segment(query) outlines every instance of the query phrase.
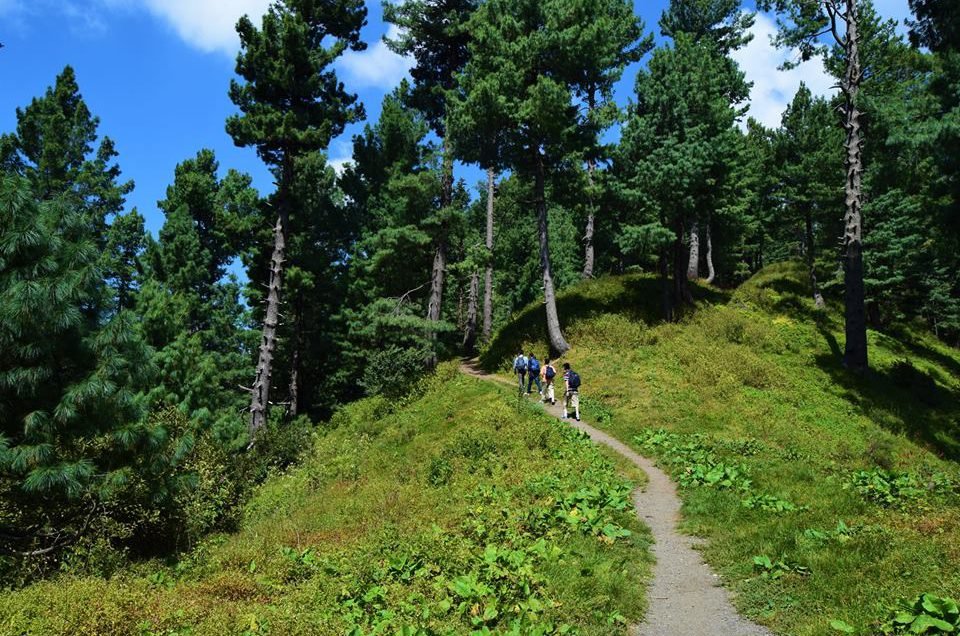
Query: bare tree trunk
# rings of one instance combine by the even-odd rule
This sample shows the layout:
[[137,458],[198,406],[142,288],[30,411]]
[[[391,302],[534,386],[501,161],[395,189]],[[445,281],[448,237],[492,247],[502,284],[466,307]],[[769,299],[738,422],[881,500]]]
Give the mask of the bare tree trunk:
[[846,104],[845,113],[846,143],[846,207],[843,242],[845,250],[844,266],[845,278],[845,344],[844,365],[853,372],[862,373],[868,369],[868,348],[866,326],[865,291],[863,277],[862,238],[862,159],[863,141],[860,120],[861,115],[857,103],[862,73],[859,55],[859,15],[856,0],[848,0],[846,15],[847,32],[845,42],[847,61],[846,76],[842,84]]
[[669,275],[669,263],[668,248],[664,245],[660,250],[658,268],[661,279],[661,283],[663,318],[668,322],[672,322],[673,318],[673,310],[672,290]]
[[538,148],[534,148],[535,186],[535,198],[538,215],[540,257],[543,275],[547,328],[552,354],[561,355],[567,352],[570,348],[562,333],[556,303],[556,299],[550,259],[547,208],[545,197],[545,174],[544,159]]
[[595,220],[595,210],[593,196],[595,163],[592,159],[587,161],[587,168],[588,186],[590,193],[588,197],[588,215],[584,239],[585,247],[585,251],[584,268],[582,274],[582,279],[591,279],[594,275],[594,265],[595,261],[594,246]]
[[468,296],[467,312],[463,344],[463,350],[466,355],[472,355],[475,351],[477,331],[477,324],[479,285],[479,274],[475,269],[471,274],[470,278]]
[[685,244],[683,239],[685,231],[684,222],[680,218],[675,228],[676,238],[674,242],[673,265],[673,304],[675,308],[685,304],[693,304],[693,298],[688,283],[687,276],[688,256],[685,249]]
[[699,224],[695,223],[691,226],[689,246],[690,244],[687,272],[687,279],[691,281],[697,281],[700,277],[699,271],[700,249]]
[[805,214],[806,238],[806,252],[813,298],[816,310],[821,310],[825,308],[825,302],[820,292],[816,275],[815,260],[815,240],[813,230],[813,225],[812,216],[809,211]]
[[710,219],[708,219],[706,230],[706,259],[708,270],[708,276],[705,282],[709,285],[713,283],[716,277],[716,274],[712,257],[712,247],[711,224]]
[[303,293],[298,289],[294,312],[293,339],[291,357],[288,414],[292,417],[296,417],[299,412],[299,376],[301,360],[301,353],[303,342]]
[[483,330],[482,335],[484,342],[489,342],[492,334],[493,288],[493,256],[494,220],[495,171],[490,167],[487,171],[487,208],[486,231],[487,266],[485,272],[485,282],[483,316]]
[[[582,274],[582,279],[591,279],[594,275],[595,256],[594,251],[595,217],[594,186],[594,179],[596,164],[594,158],[588,158],[587,163],[588,193],[587,199],[588,215],[584,239],[585,249],[584,268]],[[596,106],[597,89],[594,85],[589,91],[587,96],[588,106],[588,117],[592,117]]]
[[287,216],[285,202],[280,200],[281,210],[277,218],[274,231],[274,245],[271,260],[267,304],[255,378],[251,391],[252,396],[250,410],[251,416],[249,426],[249,445],[253,446],[259,433],[266,425],[273,357],[277,340],[276,334],[279,323],[279,315],[280,295],[285,257]]
[[[440,321],[444,283],[447,263],[447,225],[444,221],[440,228],[436,244],[431,276],[431,286],[427,312],[427,322],[436,323]],[[449,141],[446,137],[443,142],[444,148],[443,166],[440,207],[445,209],[452,204],[453,183],[453,162],[452,149]],[[431,368],[437,364],[435,345],[431,350],[427,363]],[[428,338],[433,344],[436,340],[436,331],[431,327],[428,334]]]

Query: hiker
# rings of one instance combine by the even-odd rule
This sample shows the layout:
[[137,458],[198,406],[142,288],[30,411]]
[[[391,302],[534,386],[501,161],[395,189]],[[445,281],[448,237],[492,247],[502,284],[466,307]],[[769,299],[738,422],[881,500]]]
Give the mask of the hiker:
[[527,360],[522,351],[522,349],[515,359],[513,364],[513,368],[518,377],[519,387],[520,394],[524,391],[527,369]]
[[529,396],[532,392],[532,387],[535,383],[539,393],[542,397],[543,389],[540,378],[541,368],[541,364],[532,351],[529,355],[527,365],[529,377],[528,376],[527,393]]
[[568,410],[574,409],[576,421],[580,422],[579,399],[580,377],[571,367],[570,363],[563,363],[564,372],[563,376],[565,387],[565,396],[563,416],[564,419],[568,418]]
[[556,403],[555,397],[554,380],[556,373],[555,367],[551,364],[551,360],[547,358],[541,370],[541,377],[543,389],[541,390],[542,400],[545,403],[549,401],[552,406]]

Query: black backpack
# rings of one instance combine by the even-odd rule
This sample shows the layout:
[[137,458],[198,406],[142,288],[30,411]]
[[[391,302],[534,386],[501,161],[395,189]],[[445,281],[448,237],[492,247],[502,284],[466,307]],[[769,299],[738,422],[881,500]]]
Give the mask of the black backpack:
[[575,390],[580,388],[581,382],[580,376],[574,371],[570,370],[568,374],[568,385],[571,390]]
[[551,380],[555,377],[556,373],[555,369],[552,365],[548,365],[546,368],[545,375],[546,379]]

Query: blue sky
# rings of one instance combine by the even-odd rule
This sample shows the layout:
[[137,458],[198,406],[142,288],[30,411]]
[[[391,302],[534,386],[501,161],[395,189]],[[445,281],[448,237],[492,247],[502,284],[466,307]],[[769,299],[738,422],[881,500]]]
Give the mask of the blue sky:
[[[236,148],[224,130],[224,120],[235,110],[227,95],[238,44],[232,27],[240,15],[260,16],[270,0],[0,0],[0,41],[7,46],[0,51],[0,132],[12,131],[16,125],[15,110],[44,92],[67,63],[75,68],[82,93],[92,111],[101,118],[100,133],[115,139],[124,176],[136,181],[136,189],[128,199],[128,207],[137,207],[147,218],[148,229],[155,233],[164,220],[155,205],[172,179],[174,166],[203,148],[214,149],[223,169],[234,168],[250,173],[261,192],[272,191],[272,179],[252,150]],[[770,48],[767,40],[775,27],[769,17],[758,17],[755,41],[737,57],[755,86],[751,114],[773,126],[802,79],[820,94],[830,91],[830,82],[815,62],[788,74],[776,70],[785,53]],[[363,53],[351,53],[337,64],[347,88],[359,94],[371,121],[378,116],[382,99],[406,73],[410,62],[388,51],[380,40],[387,30],[378,1],[368,2],[369,20],[362,34],[369,47]],[[653,29],[668,0],[635,0],[636,12],[645,19],[648,29]],[[351,137],[363,127],[357,123],[331,145],[328,155],[336,166],[349,157]],[[883,15],[903,20],[908,15],[907,0],[877,0],[877,6]],[[617,97],[624,102],[629,96],[637,68],[627,70]],[[471,183],[479,178],[479,171],[461,167],[459,175]]]

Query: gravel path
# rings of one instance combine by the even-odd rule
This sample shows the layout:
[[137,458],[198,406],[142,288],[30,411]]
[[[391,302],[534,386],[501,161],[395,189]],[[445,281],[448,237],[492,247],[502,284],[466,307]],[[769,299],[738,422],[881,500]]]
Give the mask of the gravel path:
[[[696,540],[677,531],[681,503],[672,480],[650,460],[639,454],[617,439],[583,422],[571,420],[566,420],[573,426],[587,433],[594,442],[608,446],[629,460],[648,475],[649,481],[645,491],[637,490],[632,494],[637,515],[651,529],[655,542],[652,548],[656,561],[653,571],[653,580],[649,590],[649,609],[644,622],[630,630],[634,636],[773,636],[770,631],[739,616],[730,601],[728,592],[695,549]],[[474,377],[511,384],[508,380],[487,374],[473,361],[462,364],[463,372]],[[559,400],[556,406],[545,405],[546,410],[560,419],[563,414]]]

